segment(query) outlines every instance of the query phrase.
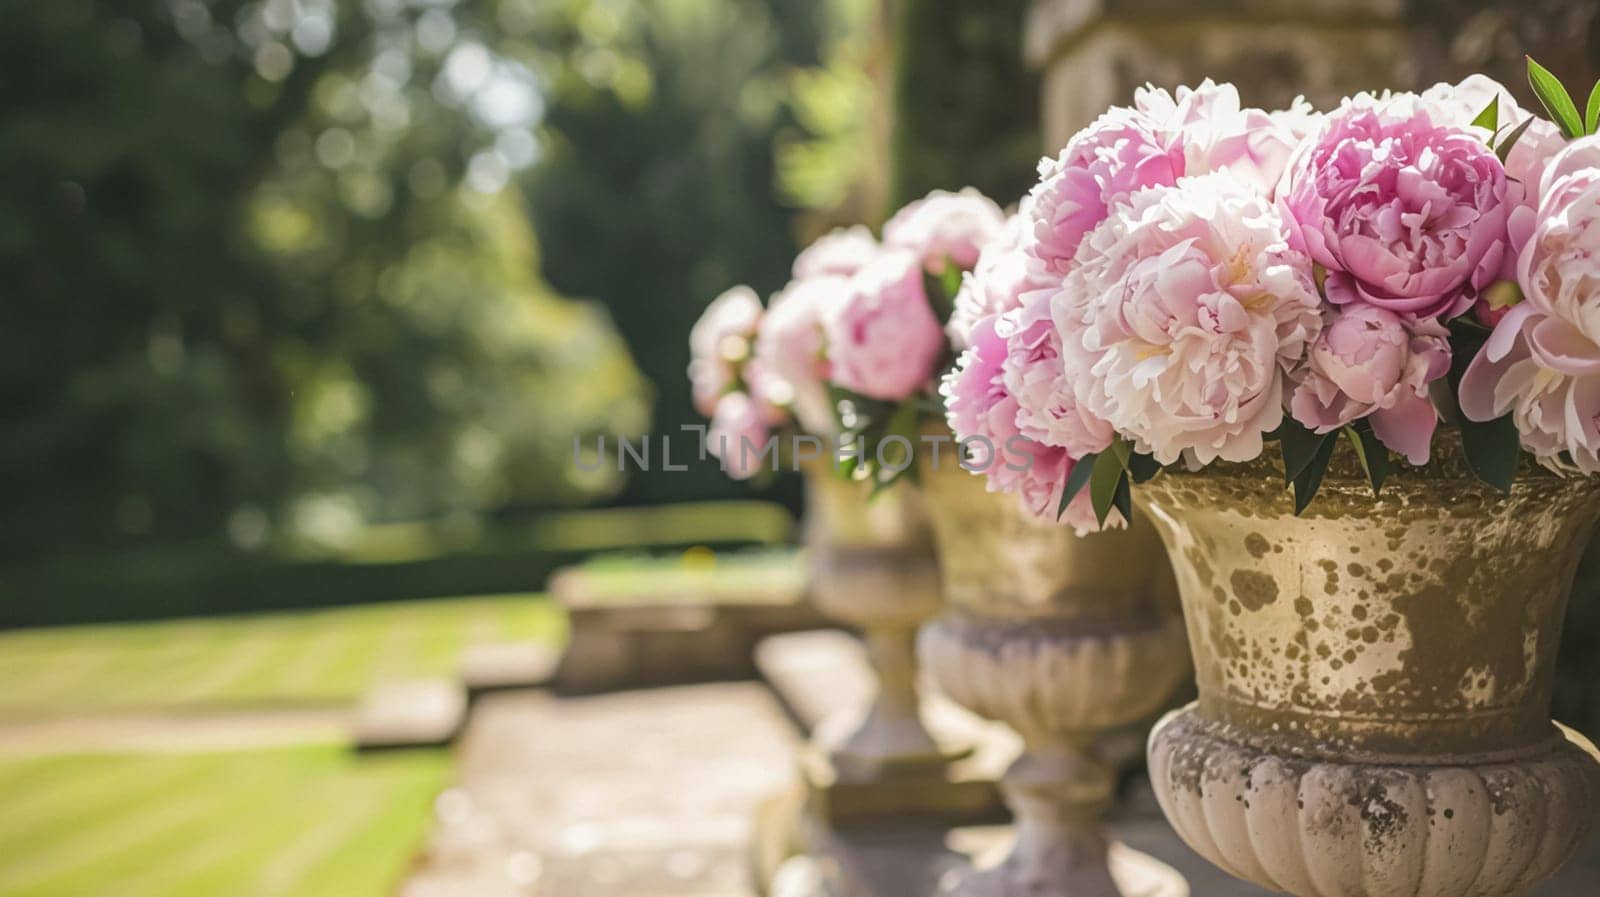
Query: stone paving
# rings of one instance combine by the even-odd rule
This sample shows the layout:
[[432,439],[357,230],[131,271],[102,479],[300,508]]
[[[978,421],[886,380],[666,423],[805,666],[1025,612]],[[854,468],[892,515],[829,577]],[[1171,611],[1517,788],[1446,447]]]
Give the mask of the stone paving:
[[407,897],[747,897],[755,892],[748,877],[749,847],[757,806],[792,783],[795,731],[763,685],[749,682],[674,687],[565,699],[540,691],[489,696],[478,702],[458,752],[459,785],[440,797],[435,831],[417,868],[400,893]]
[[[792,787],[797,730],[763,684],[750,682],[671,687],[566,699],[543,692],[513,692],[477,701],[458,755],[458,785],[439,797],[434,834],[401,892],[402,897],[754,897],[750,873],[756,813],[766,799]],[[1188,851],[1162,819],[1146,784],[1137,781],[1116,812],[1114,831],[1125,842],[1170,864],[1188,877],[1192,897],[1268,897],[1265,892],[1233,880]],[[991,853],[1003,847],[1004,828],[879,838],[861,846],[887,881],[905,883],[921,857],[950,848]],[[1594,897],[1600,890],[1599,841],[1555,883],[1529,897]]]

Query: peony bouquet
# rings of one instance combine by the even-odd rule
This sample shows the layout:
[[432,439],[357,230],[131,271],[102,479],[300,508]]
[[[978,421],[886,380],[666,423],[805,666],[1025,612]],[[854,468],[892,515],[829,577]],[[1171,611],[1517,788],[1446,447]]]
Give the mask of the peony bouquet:
[[1459,438],[1476,475],[1507,491],[1523,448],[1546,464],[1600,471],[1600,135],[1600,86],[1582,116],[1554,77],[1529,59],[1530,79],[1552,121],[1523,111],[1504,87],[1481,75],[1422,93],[1358,94],[1323,114],[1303,102],[1272,112],[1244,107],[1231,84],[1139,90],[1132,106],[1110,109],[1040,166],[1040,177],[1005,234],[982,248],[951,316],[963,353],[941,384],[950,426],[962,441],[980,436],[1007,456],[985,472],[991,489],[1015,492],[1031,512],[1063,519],[1082,530],[1113,524],[1130,514],[1130,487],[1167,466],[1249,461],[1276,445],[1300,511],[1313,499],[1338,439],[1349,440],[1377,491],[1394,463],[1426,464],[1435,438]]
[[[915,470],[912,461],[926,420],[943,415],[933,391],[940,372],[949,367],[956,349],[946,331],[962,281],[981,263],[980,253],[1007,230],[1005,216],[995,203],[970,189],[955,193],[938,191],[901,209],[884,225],[881,244],[864,226],[836,231],[821,238],[795,258],[792,280],[764,308],[749,287],[736,287],[712,302],[692,331],[690,376],[698,410],[710,418],[705,444],[732,477],[745,478],[778,461],[772,434],[793,428],[805,433],[820,456],[823,438],[831,442],[843,474],[871,479],[880,488]],[[965,323],[948,329],[965,333]]]

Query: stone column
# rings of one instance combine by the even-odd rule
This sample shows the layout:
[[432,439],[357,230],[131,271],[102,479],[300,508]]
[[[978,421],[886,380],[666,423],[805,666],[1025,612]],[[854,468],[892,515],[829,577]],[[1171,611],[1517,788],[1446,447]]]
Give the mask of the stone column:
[[1321,109],[1360,89],[1411,88],[1418,77],[1410,33],[1404,21],[1405,0],[1035,0],[1026,25],[1025,50],[1029,63],[1041,71],[1042,134],[1046,152],[1053,154],[1076,132],[1110,106],[1130,103],[1134,89],[1148,82],[1164,88],[1196,83],[1207,77],[1236,83],[1246,104],[1278,109],[1302,94]]

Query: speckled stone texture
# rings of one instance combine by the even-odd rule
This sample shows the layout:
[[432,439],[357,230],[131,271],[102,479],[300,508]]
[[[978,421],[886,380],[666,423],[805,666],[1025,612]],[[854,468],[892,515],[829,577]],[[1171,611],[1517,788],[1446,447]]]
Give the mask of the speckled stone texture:
[[1375,498],[1350,450],[1337,451],[1317,499],[1297,516],[1276,460],[1214,465],[1201,472],[1168,472],[1144,485],[1143,506],[1155,521],[1174,563],[1195,658],[1199,701],[1157,728],[1150,751],[1153,784],[1171,823],[1193,848],[1234,875],[1300,897],[1519,897],[1551,877],[1585,843],[1600,806],[1600,763],[1586,741],[1549,723],[1554,666],[1575,566],[1600,511],[1600,482],[1525,464],[1509,496],[1499,494],[1473,477],[1456,442],[1441,439],[1427,467],[1400,466]]
[[1014,496],[986,492],[981,478],[949,465],[925,478],[949,611],[922,630],[918,646],[926,671],[948,698],[979,715],[1005,723],[1022,735],[1024,750],[1002,778],[1001,789],[1016,820],[1015,844],[998,867],[954,873],[940,891],[965,897],[1184,897],[1185,887],[1178,873],[1153,860],[1111,848],[1101,820],[1113,802],[1115,771],[1095,744],[1108,732],[1158,710],[1188,673],[1188,660],[1168,563],[1149,521],[1137,520],[1130,527],[1079,537],[1069,528],[1022,512]]
[[1165,814],[1181,837],[1201,855],[1238,878],[1300,897],[1506,897],[1525,894],[1550,878],[1588,843],[1593,830],[1595,800],[1600,797],[1600,774],[1591,743],[1569,731],[1520,758],[1472,765],[1377,765],[1289,758],[1241,744],[1242,734],[1188,710],[1171,715],[1151,734],[1151,778]]

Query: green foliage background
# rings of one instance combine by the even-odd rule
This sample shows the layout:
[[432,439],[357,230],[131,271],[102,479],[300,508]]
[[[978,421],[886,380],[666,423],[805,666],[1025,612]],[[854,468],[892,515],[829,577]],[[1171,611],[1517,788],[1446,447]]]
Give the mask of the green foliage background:
[[[0,308],[0,588],[0,603],[31,602],[26,613],[0,611],[0,620],[49,621],[54,603],[93,598],[15,593],[81,577],[104,559],[155,583],[187,569],[254,571],[274,557],[329,559],[360,550],[375,524],[435,519],[460,542],[513,511],[599,502],[650,502],[739,493],[711,464],[682,474],[628,478],[609,467],[589,475],[571,464],[573,437],[630,436],[694,423],[685,380],[687,329],[711,296],[740,281],[767,291],[781,285],[796,247],[797,216],[843,203],[867,170],[872,97],[860,50],[878,5],[871,0],[470,0],[452,5],[384,0],[69,0],[6,6],[0,19],[0,265],[10,294]],[[172,608],[217,607],[210,598],[169,602]]]
[[473,170],[511,167],[492,153],[512,141],[532,144],[536,100],[529,69],[494,58],[498,89],[525,107],[515,122],[492,122],[446,77],[464,47],[476,47],[472,7],[428,25],[436,11],[393,4],[167,3],[67,2],[10,6],[0,33],[1,156],[0,257],[10,293],[0,320],[0,389],[4,389],[1,549],[7,559],[228,534],[234,547],[254,550],[282,540],[337,544],[369,521],[487,510],[514,502],[572,503],[616,487],[615,481],[577,481],[569,473],[570,433],[592,429],[634,433],[646,425],[645,389],[600,307],[557,300],[541,283],[532,236],[516,195]]

